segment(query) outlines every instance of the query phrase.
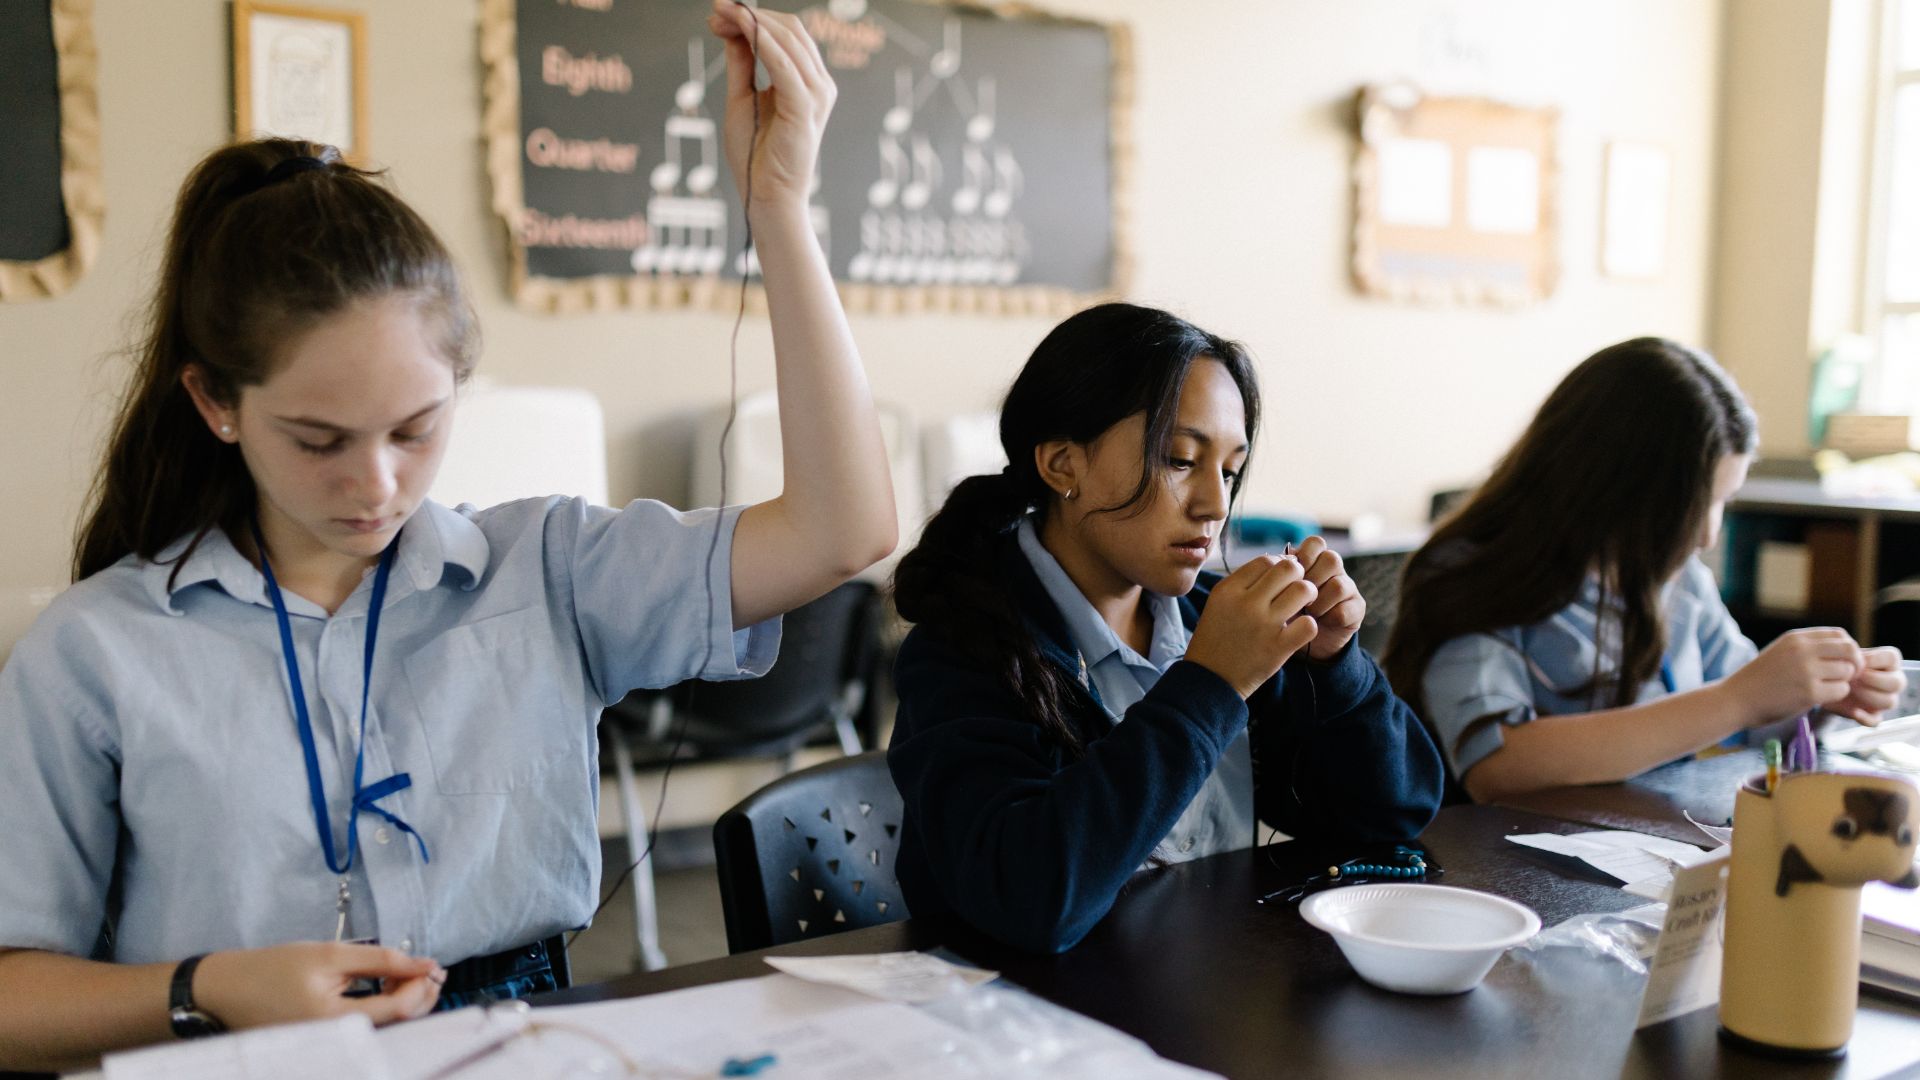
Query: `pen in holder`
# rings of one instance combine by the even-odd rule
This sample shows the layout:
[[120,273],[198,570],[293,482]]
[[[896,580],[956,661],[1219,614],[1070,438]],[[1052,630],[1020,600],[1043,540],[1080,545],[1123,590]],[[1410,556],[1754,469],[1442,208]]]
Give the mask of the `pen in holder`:
[[1720,1035],[1731,1043],[1776,1057],[1831,1058],[1843,1055],[1852,1030],[1858,998],[1861,886],[1875,879],[1910,888],[1916,886],[1914,837],[1920,825],[1920,790],[1898,777],[1867,773],[1791,772],[1782,774],[1770,791],[1765,775],[1751,778],[1737,791],[1725,924],[1720,1010]]

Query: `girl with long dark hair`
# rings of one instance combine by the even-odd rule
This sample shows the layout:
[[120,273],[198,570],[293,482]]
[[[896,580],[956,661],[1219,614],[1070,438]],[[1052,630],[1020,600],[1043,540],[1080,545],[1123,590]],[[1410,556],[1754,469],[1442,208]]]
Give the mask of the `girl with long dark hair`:
[[1422,728],[1354,638],[1366,608],[1338,555],[1316,536],[1291,555],[1256,557],[1223,578],[1200,569],[1217,547],[1254,443],[1261,403],[1245,349],[1158,309],[1108,303],[1066,319],[1036,349],[1005,398],[999,428],[1008,468],[961,482],[895,572],[898,610],[913,623],[895,669],[900,705],[888,763],[905,802],[898,880],[916,918],[950,913],[1000,939],[1038,952],[1068,949],[1097,922],[1136,869],[1252,845],[1258,819],[1293,836],[1354,843],[1406,840],[1425,827],[1441,798],[1441,762]]
[[[358,1011],[381,1023],[444,1005],[523,994],[555,985],[543,940],[587,921],[599,892],[596,724],[601,708],[637,687],[758,675],[774,661],[781,613],[823,593],[890,550],[895,519],[882,442],[857,355],[808,217],[806,194],[834,90],[818,51],[796,18],[716,0],[709,27],[726,43],[728,159],[743,183],[772,320],[787,468],[783,494],[759,505],[684,513],[645,499],[616,510],[558,496],[454,511],[425,499],[450,436],[455,393],[478,352],[473,317],[446,248],[412,208],[328,147],[277,139],[230,146],[206,158],[182,189],[144,345],[76,548],[75,583],[40,618],[0,674],[0,1069],[65,1067],[142,1042]],[[755,99],[755,56],[773,80]]]
[[1840,628],[1797,629],[1758,652],[1727,611],[1709,570],[1694,556],[1715,544],[1725,503],[1743,483],[1757,444],[1756,418],[1730,377],[1706,354],[1666,339],[1638,338],[1601,350],[1570,371],[1487,480],[1409,561],[1385,661],[1394,684],[1430,723],[1466,793],[1479,801],[1543,787],[1615,781],[1815,707],[1870,724],[1904,687],[1897,649],[1862,649]]

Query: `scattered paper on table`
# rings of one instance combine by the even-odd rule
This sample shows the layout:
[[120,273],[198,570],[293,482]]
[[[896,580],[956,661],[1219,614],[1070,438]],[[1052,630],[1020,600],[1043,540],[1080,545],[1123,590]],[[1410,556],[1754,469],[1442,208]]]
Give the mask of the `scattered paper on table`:
[[921,951],[888,953],[821,957],[769,956],[764,961],[781,972],[812,982],[841,986],[879,999],[915,1004],[931,1001],[995,979],[999,973],[955,964]]
[[[527,1080],[531,1077],[594,1075],[688,1078],[716,1076],[727,1060],[775,1056],[765,1080],[876,1080],[906,1076],[936,1080],[987,1077],[1079,1078],[1140,1077],[1188,1078],[1207,1075],[1158,1057],[1142,1042],[1090,1019],[1050,1006],[1021,1013],[1017,1054],[934,1010],[965,1011],[974,994],[945,998],[925,1008],[876,999],[846,988],[776,974],[603,1003],[534,1008],[525,1033],[461,1067],[446,1080]],[[478,1009],[465,1009],[383,1029],[375,1036],[399,1080],[424,1080],[442,1075],[445,1067],[497,1042],[499,1029]],[[1011,1000],[980,1001],[981,1025],[1008,1024]],[[982,985],[973,993],[994,994],[999,988]]]
[[1732,825],[1716,826],[1707,824],[1698,820],[1688,811],[1682,810],[1688,821],[1714,841],[1717,846],[1724,846],[1730,844],[1733,832]]
[[1697,865],[1713,854],[1696,846],[1660,837],[1624,830],[1606,830],[1572,834],[1532,834],[1508,835],[1507,840],[1532,848],[1575,858],[1627,886],[1639,886],[1628,891],[1657,898],[1677,868]]
[[376,1041],[370,1020],[358,1013],[334,1019],[273,1027],[109,1055],[104,1060],[105,1080],[335,1080],[340,1077],[389,1080],[392,1075]]

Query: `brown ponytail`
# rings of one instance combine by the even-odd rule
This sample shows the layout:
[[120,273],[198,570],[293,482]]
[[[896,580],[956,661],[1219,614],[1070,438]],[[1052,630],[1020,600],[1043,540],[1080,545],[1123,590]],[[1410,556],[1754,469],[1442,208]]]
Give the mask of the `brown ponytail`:
[[237,533],[256,506],[255,488],[237,449],[213,437],[197,414],[180,379],[189,364],[200,364],[215,398],[230,405],[244,386],[259,385],[273,373],[279,345],[356,301],[400,293],[412,296],[439,324],[441,349],[460,380],[470,373],[478,347],[475,321],[449,253],[426,222],[368,172],[346,165],[335,148],[301,141],[270,139],[230,145],[206,157],[189,176],[178,197],[157,290],[150,305],[132,379],[123,397],[74,553],[75,581],[107,568],[131,552],[149,560],[182,536],[193,537],[175,572],[213,527]]

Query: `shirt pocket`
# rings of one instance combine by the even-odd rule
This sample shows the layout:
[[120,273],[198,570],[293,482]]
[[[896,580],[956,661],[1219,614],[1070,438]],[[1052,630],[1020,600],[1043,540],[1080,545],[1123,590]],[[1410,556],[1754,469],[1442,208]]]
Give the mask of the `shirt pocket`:
[[568,758],[588,759],[586,740],[591,727],[584,714],[576,669],[561,666],[546,610],[532,607],[452,628],[406,658],[404,666],[417,717],[440,792],[448,795],[511,792]]

